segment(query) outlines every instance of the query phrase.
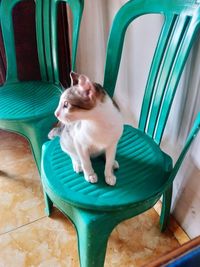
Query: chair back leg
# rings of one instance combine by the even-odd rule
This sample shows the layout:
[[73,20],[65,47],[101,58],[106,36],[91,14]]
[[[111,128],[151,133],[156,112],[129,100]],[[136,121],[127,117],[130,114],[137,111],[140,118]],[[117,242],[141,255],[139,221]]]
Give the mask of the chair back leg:
[[48,216],[50,216],[52,211],[53,205],[53,203],[45,191],[45,189],[43,189],[45,204],[45,214]]
[[164,232],[168,224],[170,217],[170,212],[172,196],[172,192],[173,188],[172,185],[164,192],[163,196],[162,207],[160,219],[160,223],[161,231]]

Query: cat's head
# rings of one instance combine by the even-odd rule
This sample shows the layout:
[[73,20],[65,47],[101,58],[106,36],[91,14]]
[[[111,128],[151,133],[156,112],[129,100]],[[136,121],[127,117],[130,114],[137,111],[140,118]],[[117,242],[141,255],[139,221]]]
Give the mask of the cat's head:
[[106,94],[102,87],[98,84],[91,82],[87,76],[73,72],[70,73],[71,82],[71,86],[63,92],[60,98],[59,104],[55,112],[55,116],[63,123],[65,123],[83,119],[87,119],[91,114],[92,110],[100,103],[104,102]]

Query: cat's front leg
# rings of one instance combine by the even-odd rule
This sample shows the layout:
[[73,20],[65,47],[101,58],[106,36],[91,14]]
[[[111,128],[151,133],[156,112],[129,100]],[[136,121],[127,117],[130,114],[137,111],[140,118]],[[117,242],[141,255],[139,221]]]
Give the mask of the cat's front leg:
[[72,163],[73,167],[73,170],[77,173],[83,172],[82,165],[81,167],[81,162],[79,160],[75,159],[71,156]]
[[92,167],[91,161],[90,159],[90,155],[88,150],[80,145],[81,144],[75,144],[76,149],[79,156],[80,162],[81,160],[81,164],[84,174],[85,180],[91,183],[96,183],[98,180],[98,178]]
[[72,138],[68,135],[63,136],[65,137],[61,136],[60,144],[62,149],[62,150],[70,156],[72,162],[73,168],[73,170],[77,173],[79,173],[83,171],[82,169],[81,162],[78,155],[73,143]]
[[114,186],[116,183],[116,177],[113,173],[113,169],[116,168],[114,169],[120,168],[116,160],[115,162],[116,148],[116,144],[113,144],[107,148],[105,152],[106,159],[105,170],[104,175],[105,173],[105,179],[106,183],[112,186]]

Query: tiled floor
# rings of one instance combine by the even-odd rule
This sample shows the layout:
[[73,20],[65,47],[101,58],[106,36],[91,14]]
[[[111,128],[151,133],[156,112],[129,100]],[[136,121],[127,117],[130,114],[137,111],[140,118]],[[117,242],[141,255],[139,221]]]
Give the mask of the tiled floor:
[[[33,267],[37,266],[42,267],[79,267],[76,234],[72,224],[55,208],[51,218],[46,217],[44,213],[44,207],[43,196],[39,176],[29,149],[27,142],[21,137],[12,133],[0,131],[0,267]],[[159,218],[155,210],[152,209],[143,214],[118,225],[112,233],[109,240],[106,257],[105,267],[137,267],[145,264],[169,251],[180,246],[173,233],[168,230],[162,235],[159,230]]]

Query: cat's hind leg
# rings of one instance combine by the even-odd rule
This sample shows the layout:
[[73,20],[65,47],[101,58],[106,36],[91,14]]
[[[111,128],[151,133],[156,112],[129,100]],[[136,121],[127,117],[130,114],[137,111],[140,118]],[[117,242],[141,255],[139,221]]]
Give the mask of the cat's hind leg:
[[[119,164],[117,160],[114,160],[113,167],[112,165],[113,170],[115,170],[119,169]],[[106,155],[104,154],[100,155],[102,156],[103,160],[105,160],[106,163]]]
[[57,127],[56,127],[52,129],[51,130],[48,134],[48,138],[51,140],[55,138],[56,136],[60,136],[60,129]]

